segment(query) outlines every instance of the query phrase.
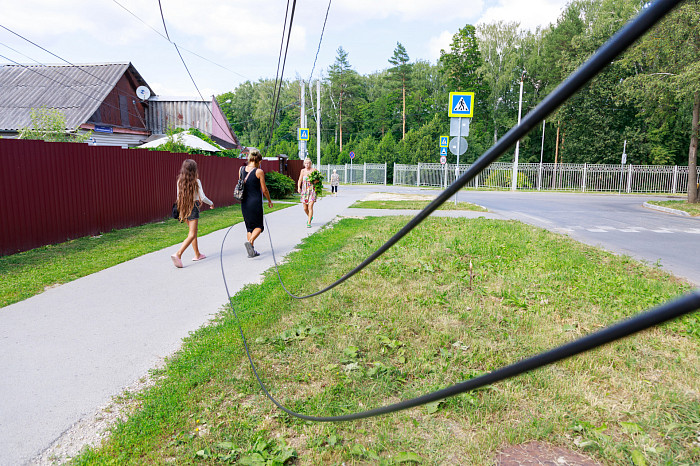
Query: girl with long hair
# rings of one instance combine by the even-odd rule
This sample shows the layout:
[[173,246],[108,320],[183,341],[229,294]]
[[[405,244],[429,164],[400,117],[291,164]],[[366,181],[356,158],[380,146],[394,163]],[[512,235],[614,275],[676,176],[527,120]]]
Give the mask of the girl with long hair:
[[204,193],[201,182],[199,179],[197,165],[193,159],[188,159],[183,162],[177,181],[177,204],[180,222],[187,221],[189,229],[188,235],[177,252],[170,257],[177,268],[182,268],[183,264],[181,259],[184,252],[191,244],[195,255],[192,261],[203,260],[206,256],[199,252],[197,238],[198,222],[200,211],[201,202],[204,202],[214,208],[214,204]]
[[262,198],[266,197],[270,208],[274,207],[265,183],[265,174],[263,170],[259,168],[262,157],[260,153],[257,149],[253,149],[249,153],[246,166],[242,167],[238,175],[244,179],[245,185],[244,194],[241,204],[242,213],[246,227],[247,235],[247,240],[244,244],[249,258],[256,257],[260,255],[254,248],[254,243],[256,239],[264,230]]

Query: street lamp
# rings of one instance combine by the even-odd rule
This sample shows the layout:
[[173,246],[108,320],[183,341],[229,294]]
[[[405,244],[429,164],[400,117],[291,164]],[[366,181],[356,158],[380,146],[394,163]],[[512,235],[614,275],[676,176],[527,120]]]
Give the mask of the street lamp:
[[[511,190],[514,191],[517,189],[517,174],[519,151],[519,139],[516,144],[512,175],[512,181]],[[523,92],[523,86],[524,80],[526,73],[524,69],[521,75],[520,88],[519,106],[518,115],[518,126],[520,125],[521,119],[522,98]]]

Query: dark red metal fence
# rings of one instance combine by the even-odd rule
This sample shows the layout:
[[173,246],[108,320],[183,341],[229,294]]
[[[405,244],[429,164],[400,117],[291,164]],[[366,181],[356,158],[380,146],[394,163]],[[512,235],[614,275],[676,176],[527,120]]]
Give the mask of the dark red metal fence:
[[[204,191],[217,207],[234,204],[233,191],[243,160],[218,157],[110,147],[90,146],[86,144],[0,139],[0,255],[7,255],[44,245],[161,220],[169,215],[176,196],[176,178],[183,160],[190,157],[197,162]],[[279,164],[275,161],[263,161],[261,167],[266,171],[279,171]]]

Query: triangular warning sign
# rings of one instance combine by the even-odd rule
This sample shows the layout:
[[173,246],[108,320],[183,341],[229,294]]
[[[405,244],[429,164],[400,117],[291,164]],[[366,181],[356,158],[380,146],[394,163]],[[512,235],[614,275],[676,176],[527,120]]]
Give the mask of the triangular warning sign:
[[469,113],[469,109],[463,97],[460,97],[460,99],[453,109],[453,112],[465,112]]
[[441,155],[446,155],[447,153],[447,152],[446,148],[442,147],[444,148],[441,148]]

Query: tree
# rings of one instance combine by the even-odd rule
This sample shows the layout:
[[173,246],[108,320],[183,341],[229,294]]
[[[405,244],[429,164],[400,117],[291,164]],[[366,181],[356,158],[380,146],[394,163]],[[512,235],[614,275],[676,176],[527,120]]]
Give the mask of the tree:
[[398,41],[392,57],[388,60],[394,67],[389,69],[390,75],[393,79],[401,82],[402,98],[402,140],[405,136],[406,128],[406,85],[411,69],[409,62],[409,57],[404,46]]
[[340,151],[343,152],[343,104],[346,103],[346,114],[352,115],[352,111],[354,104],[353,100],[357,96],[359,87],[357,73],[351,67],[348,60],[348,54],[341,46],[337,50],[337,55],[334,64],[329,67],[330,92],[332,104],[335,108],[336,100],[332,97],[337,95],[338,121],[338,127],[340,134]]
[[479,50],[475,27],[471,25],[466,25],[457,32],[453,37],[449,52],[440,51],[439,63],[441,64],[449,88],[455,91],[477,90],[481,90],[481,78],[479,70],[482,64],[482,58]]
[[54,108],[43,107],[36,109],[31,109],[30,114],[31,126],[20,129],[19,139],[27,139],[42,140],[48,142],[74,142],[85,143],[93,133],[89,131],[82,134],[78,133],[79,128],[71,129],[68,128],[65,116],[61,110]]
[[623,82],[629,98],[636,102],[641,115],[656,127],[662,127],[663,119],[673,107],[685,109],[689,140],[688,161],[689,172],[687,190],[688,203],[697,203],[699,196],[697,182],[697,157],[700,109],[700,1],[694,0],[684,3],[672,12],[642,38],[626,55],[624,61],[634,69],[634,73]]

